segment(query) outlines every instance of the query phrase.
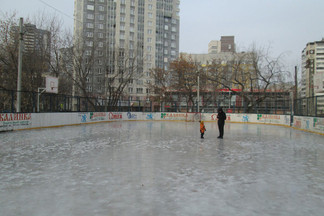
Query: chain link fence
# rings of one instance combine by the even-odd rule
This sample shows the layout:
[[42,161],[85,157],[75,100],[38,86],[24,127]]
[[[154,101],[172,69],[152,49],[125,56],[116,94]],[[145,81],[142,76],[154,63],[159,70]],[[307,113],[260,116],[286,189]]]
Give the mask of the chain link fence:
[[[304,116],[313,116],[317,117],[324,116],[324,96],[319,96],[311,98],[304,98],[293,101],[288,97],[275,98],[269,97],[252,107],[244,103],[243,98],[233,95],[231,96],[227,94],[219,95],[214,101],[201,101],[198,106],[197,101],[193,103],[189,103],[185,101],[168,101],[164,100],[154,101],[129,100],[125,101],[121,100],[114,106],[109,106],[109,100],[98,98],[89,98],[77,96],[44,93],[40,94],[37,92],[21,91],[21,112],[27,113],[46,112],[134,112],[198,112],[215,113],[218,107],[222,107],[228,113],[251,113],[274,114],[284,114]],[[1,101],[0,102],[0,113],[16,112],[16,90],[0,90]]]

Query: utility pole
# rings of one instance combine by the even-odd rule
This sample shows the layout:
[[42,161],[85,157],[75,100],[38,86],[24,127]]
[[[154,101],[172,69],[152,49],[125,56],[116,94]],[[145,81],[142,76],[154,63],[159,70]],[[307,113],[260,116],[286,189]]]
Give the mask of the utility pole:
[[295,90],[294,100],[298,99],[297,98],[297,96],[298,90],[297,92],[298,88],[298,84],[297,73],[297,66],[295,66],[295,87],[294,92]]
[[21,112],[21,87],[22,67],[23,49],[23,34],[24,36],[23,27],[23,18],[20,18],[20,25],[19,42],[19,47],[18,64],[18,69],[17,86],[17,101],[16,112]]
[[200,104],[199,103],[200,99],[199,101],[200,95],[200,85],[199,84],[200,80],[199,75],[199,71],[198,73],[197,82],[198,82],[197,97],[197,104],[198,102],[197,107],[198,107],[197,110],[198,114],[200,109],[199,106]]

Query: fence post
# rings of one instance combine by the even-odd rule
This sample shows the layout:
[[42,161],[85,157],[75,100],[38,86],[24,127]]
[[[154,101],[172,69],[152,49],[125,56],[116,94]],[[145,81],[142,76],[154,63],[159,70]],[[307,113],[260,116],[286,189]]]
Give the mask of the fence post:
[[307,109],[306,116],[310,115],[308,114],[309,112],[309,98],[306,98]]
[[317,97],[319,96],[315,96],[315,117],[317,117],[317,101],[318,103]]
[[52,95],[50,93],[50,109],[49,109],[51,113],[52,111]]
[[77,109],[78,107],[78,112],[80,112],[81,108],[81,103],[79,95],[77,98],[77,107],[78,105]]
[[64,95],[64,103],[63,110],[65,113],[66,109],[66,95]]
[[32,104],[33,107],[32,108],[33,112],[36,112],[36,102],[37,104],[36,100],[36,96],[35,92],[32,92],[32,99],[33,103],[32,101],[33,106]]
[[11,112],[14,113],[15,111],[14,100],[15,100],[14,96],[14,92],[15,91],[11,90]]

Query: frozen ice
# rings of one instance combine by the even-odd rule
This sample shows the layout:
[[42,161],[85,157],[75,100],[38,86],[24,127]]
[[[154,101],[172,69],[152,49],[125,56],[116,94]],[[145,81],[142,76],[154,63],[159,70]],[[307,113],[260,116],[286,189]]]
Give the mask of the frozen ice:
[[217,139],[218,133],[217,124],[206,122],[205,140],[200,138],[199,122],[164,122],[118,122],[48,129],[0,133],[0,214],[5,216],[28,215],[38,216],[43,215],[161,215],[165,216],[180,215],[291,215],[296,216],[315,215],[322,216],[324,211],[324,137],[314,134],[279,126],[240,124],[225,124],[224,140]]

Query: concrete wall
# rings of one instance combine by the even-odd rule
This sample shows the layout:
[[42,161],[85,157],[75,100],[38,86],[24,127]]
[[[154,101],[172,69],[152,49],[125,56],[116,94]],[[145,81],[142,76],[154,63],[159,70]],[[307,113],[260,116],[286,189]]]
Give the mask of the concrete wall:
[[[217,113],[205,113],[201,114],[187,113],[169,113],[165,112],[159,113],[149,113],[127,112],[85,112],[83,113],[26,113],[22,114],[8,113],[4,113],[0,114],[0,131],[20,130],[29,129],[34,129],[50,127],[55,127],[84,124],[117,121],[149,121],[153,120],[162,121],[166,120],[173,121],[196,121],[203,120],[207,122],[217,122]],[[227,113],[227,122],[238,123],[249,123],[266,124],[286,126],[291,126],[291,116],[285,115],[250,114],[235,114]],[[324,118],[302,117],[295,116],[294,118],[293,127],[299,129],[324,135]]]

